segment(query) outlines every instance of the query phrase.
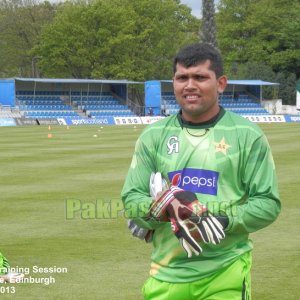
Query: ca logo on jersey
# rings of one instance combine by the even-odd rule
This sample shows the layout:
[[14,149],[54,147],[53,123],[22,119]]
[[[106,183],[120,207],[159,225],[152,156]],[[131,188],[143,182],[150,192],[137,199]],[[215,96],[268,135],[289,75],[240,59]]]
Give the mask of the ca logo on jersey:
[[167,154],[169,154],[169,155],[173,153],[179,153],[179,144],[178,137],[176,136],[171,136],[168,141],[167,143],[167,147],[168,149]]

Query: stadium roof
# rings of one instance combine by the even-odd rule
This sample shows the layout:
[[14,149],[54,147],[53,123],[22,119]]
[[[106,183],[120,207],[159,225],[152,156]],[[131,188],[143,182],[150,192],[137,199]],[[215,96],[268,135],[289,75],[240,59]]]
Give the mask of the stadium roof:
[[71,79],[51,78],[22,78],[18,77],[14,79],[17,81],[29,82],[44,83],[62,83],[66,84],[70,83],[80,84],[78,83],[89,84],[143,84],[143,82],[132,81],[124,80],[106,80],[86,79]]
[[[279,83],[275,83],[259,80],[228,80],[227,84],[230,85],[248,85],[246,86],[252,85],[256,86],[273,85],[279,85]],[[173,81],[171,80],[161,80],[161,82],[170,83]]]
[[257,80],[228,80],[228,84],[233,85],[260,85],[258,86],[267,85],[279,85],[279,83],[265,82],[267,81]]
[[[17,81],[29,82],[44,83],[73,83],[77,84],[81,83],[86,84],[143,84],[144,82],[135,81],[121,80],[106,80],[100,79],[102,80],[92,79],[72,79],[50,78],[22,78],[18,77],[14,79]],[[259,86],[270,85],[274,86],[275,85],[279,85],[279,83],[276,83],[259,80],[228,80],[228,85],[254,85]],[[170,83],[172,83],[172,80],[161,80],[161,82]]]

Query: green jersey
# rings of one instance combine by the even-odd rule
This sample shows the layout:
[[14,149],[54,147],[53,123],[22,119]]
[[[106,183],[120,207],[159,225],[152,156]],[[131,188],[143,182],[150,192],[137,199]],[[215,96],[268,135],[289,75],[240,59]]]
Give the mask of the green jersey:
[[[154,229],[153,242],[154,247],[151,259],[150,275],[161,281],[177,283],[195,281],[208,276],[232,263],[245,253],[252,250],[252,244],[248,234],[266,226],[273,222],[279,214],[280,205],[275,168],[269,145],[265,136],[258,126],[235,114],[222,109],[214,120],[198,125],[188,123],[182,121],[180,114],[171,116],[157,122],[147,127],[138,139],[130,168],[123,189],[122,194],[125,210],[136,208],[134,215],[130,215],[138,225],[145,228]],[[196,194],[200,202],[206,205],[211,213],[217,216],[226,214],[229,219],[225,239],[218,245],[200,243],[203,251],[200,255],[189,258],[176,237],[173,233],[169,222],[159,222],[144,218],[147,213],[152,202],[149,192],[149,179],[152,172],[161,172],[163,177],[171,183]]]

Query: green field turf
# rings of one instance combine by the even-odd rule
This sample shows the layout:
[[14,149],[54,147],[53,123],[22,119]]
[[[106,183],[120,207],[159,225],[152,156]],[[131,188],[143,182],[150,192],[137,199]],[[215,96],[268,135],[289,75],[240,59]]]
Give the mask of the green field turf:
[[[1,190],[0,199],[1,241],[0,250],[10,261],[12,267],[29,267],[31,278],[54,278],[55,283],[51,284],[27,283],[11,285],[0,285],[1,299],[83,299],[134,300],[142,299],[140,290],[149,270],[151,246],[131,237],[126,226],[126,220],[121,216],[116,215],[120,199],[120,193],[131,158],[135,141],[143,127],[124,126],[104,127],[73,127],[53,126],[50,131],[53,137],[48,139],[49,128],[37,127],[0,127],[0,174]],[[269,227],[251,235],[254,241],[253,288],[253,300],[300,299],[299,285],[299,257],[300,241],[299,237],[300,193],[300,124],[266,124],[262,126],[269,139],[277,167],[283,208],[279,219]],[[56,267],[68,269],[66,273],[33,273],[33,266],[44,268]],[[1,287],[15,287],[15,294],[10,294]],[[106,209],[110,204],[113,208],[110,215]]]

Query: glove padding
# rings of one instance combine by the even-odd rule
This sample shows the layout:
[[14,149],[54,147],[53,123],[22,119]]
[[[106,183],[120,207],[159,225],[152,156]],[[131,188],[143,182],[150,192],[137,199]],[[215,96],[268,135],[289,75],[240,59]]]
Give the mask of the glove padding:
[[148,243],[152,241],[153,234],[153,230],[151,230],[144,228],[139,227],[132,219],[129,219],[127,223],[128,228],[131,232],[133,236],[145,241],[146,242]]
[[150,214],[155,218],[159,220],[165,219],[166,216],[170,221],[172,230],[181,243],[189,258],[194,254],[199,255],[202,251],[202,249],[198,243],[198,242],[202,241],[206,243],[218,244],[225,236],[222,224],[213,216],[208,211],[206,207],[200,203],[195,194],[191,192],[182,190],[176,186],[171,186],[170,189],[162,193],[155,201],[150,210]]

